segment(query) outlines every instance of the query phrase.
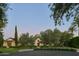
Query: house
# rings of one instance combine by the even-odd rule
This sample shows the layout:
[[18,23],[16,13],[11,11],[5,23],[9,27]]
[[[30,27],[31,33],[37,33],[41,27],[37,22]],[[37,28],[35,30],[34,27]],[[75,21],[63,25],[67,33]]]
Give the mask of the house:
[[14,38],[11,38],[4,40],[3,45],[3,47],[10,48],[10,47],[14,47],[15,46],[15,42]]
[[34,45],[38,47],[43,46],[42,42],[40,38],[37,38],[34,43]]

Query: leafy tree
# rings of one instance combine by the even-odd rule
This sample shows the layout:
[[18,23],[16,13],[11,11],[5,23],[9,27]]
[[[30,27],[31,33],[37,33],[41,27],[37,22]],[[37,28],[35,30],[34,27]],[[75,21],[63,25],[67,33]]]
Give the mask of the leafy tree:
[[73,38],[69,41],[69,45],[70,47],[79,48],[79,37],[78,36]]
[[68,43],[73,36],[73,34],[66,31],[62,32],[60,40],[60,46],[67,46],[68,44]]
[[34,42],[35,40],[33,35],[31,35],[30,34],[29,39],[28,41],[29,45],[33,46],[34,44]]
[[71,25],[68,30],[68,32],[70,32],[73,36],[74,32],[75,30],[76,32],[76,29],[74,25]]
[[60,38],[62,33],[61,32],[61,31],[56,28],[54,30],[54,35],[53,36],[55,41],[54,42],[55,46],[59,46],[60,42]]
[[41,35],[37,34],[34,36],[34,40],[38,38],[40,38],[40,36]]
[[22,34],[19,39],[19,44],[20,42],[22,46],[28,46],[33,45],[34,37],[31,35],[30,37],[29,33],[25,33],[27,34]]
[[45,32],[40,32],[41,38],[42,41],[45,46],[48,44],[48,37]]
[[56,28],[52,31],[51,29],[45,30],[47,31],[40,32],[41,37],[41,41],[42,40],[44,45],[50,44],[48,45],[52,46],[53,43],[53,46],[56,46],[54,47],[59,46],[64,46],[68,44],[66,43],[70,40],[68,39],[71,39],[73,35],[70,33],[66,31],[64,32],[62,32]]
[[26,34],[22,34],[19,39],[19,43],[20,42],[22,46],[26,46],[27,43],[29,38],[29,34],[27,32]]
[[52,45],[53,44],[55,46],[59,45],[59,42],[61,33],[58,29],[54,29],[54,31],[53,31],[50,29],[47,30],[43,32],[40,32],[41,38],[44,44],[47,45],[47,44]]
[[77,3],[52,3],[54,4],[49,4],[49,7],[51,11],[51,13],[50,17],[52,17],[55,22],[55,25],[59,24],[60,26],[62,22],[63,24],[64,22],[62,21],[66,20],[63,18],[66,18],[67,21],[71,18],[73,17],[73,21],[74,19],[79,13],[79,4]]
[[48,29],[44,32],[47,34],[48,40],[48,41],[50,45],[54,43],[53,37],[54,39],[53,34],[54,34],[52,30],[50,29]]
[[2,3],[0,3],[0,29],[4,28],[7,23],[6,12],[8,8],[8,4]]
[[3,44],[3,32],[2,32],[4,27],[5,27],[7,23],[6,12],[8,8],[8,4],[4,3],[0,3],[0,46],[4,45]]

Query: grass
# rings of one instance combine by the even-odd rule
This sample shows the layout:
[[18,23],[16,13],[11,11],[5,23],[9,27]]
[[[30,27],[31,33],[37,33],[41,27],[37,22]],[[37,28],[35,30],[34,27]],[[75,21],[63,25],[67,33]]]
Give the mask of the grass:
[[20,46],[22,47],[18,47],[6,48],[0,48],[0,53],[14,53],[19,51],[17,50],[26,49],[34,49],[36,47],[34,46],[28,46],[24,47],[26,46]]
[[26,49],[34,49],[36,47],[34,46],[28,46],[24,47],[16,47],[12,48],[14,47],[10,48],[0,48],[0,53],[14,53],[19,51],[17,50]]
[[14,53],[18,51],[18,49],[16,48],[0,48],[0,53]]

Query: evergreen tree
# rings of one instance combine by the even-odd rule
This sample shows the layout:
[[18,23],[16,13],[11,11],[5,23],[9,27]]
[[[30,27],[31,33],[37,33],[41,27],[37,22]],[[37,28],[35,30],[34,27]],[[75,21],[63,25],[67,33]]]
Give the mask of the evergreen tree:
[[4,33],[0,32],[0,47],[4,46],[3,45],[3,34]]
[[15,26],[15,43],[17,47],[18,41],[18,35],[17,30],[17,26]]

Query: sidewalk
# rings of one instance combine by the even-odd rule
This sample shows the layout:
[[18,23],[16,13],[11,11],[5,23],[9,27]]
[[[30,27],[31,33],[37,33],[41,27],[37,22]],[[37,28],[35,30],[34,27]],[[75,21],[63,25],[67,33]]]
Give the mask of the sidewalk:
[[6,56],[10,54],[11,53],[0,53],[0,56]]
[[76,52],[79,52],[79,49],[76,49]]
[[34,49],[21,49],[23,50],[18,50],[18,52],[30,51],[34,51]]

